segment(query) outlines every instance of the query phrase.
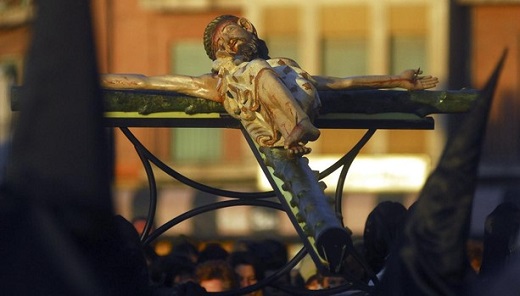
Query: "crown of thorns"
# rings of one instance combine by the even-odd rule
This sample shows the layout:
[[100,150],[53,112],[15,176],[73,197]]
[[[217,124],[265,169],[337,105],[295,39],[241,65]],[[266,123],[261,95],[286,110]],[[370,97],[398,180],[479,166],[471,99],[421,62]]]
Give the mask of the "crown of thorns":
[[220,26],[226,23],[233,22],[237,23],[239,19],[237,16],[229,15],[221,15],[209,23],[206,27],[204,32],[203,41],[205,50],[208,56],[211,60],[215,60],[216,58],[215,54],[216,48],[214,37],[215,32],[217,32]]

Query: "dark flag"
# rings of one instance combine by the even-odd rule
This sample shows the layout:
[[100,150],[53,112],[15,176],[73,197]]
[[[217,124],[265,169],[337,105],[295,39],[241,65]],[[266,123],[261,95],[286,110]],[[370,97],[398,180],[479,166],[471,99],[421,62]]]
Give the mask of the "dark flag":
[[23,100],[13,139],[7,171],[0,189],[0,223],[2,227],[0,243],[0,290],[2,295],[130,295],[141,294],[146,278],[140,269],[139,252],[132,258],[125,257],[130,253],[138,250],[133,243],[133,229],[113,216],[110,189],[110,165],[106,135],[102,120],[102,102],[100,94],[90,15],[90,6],[88,0],[47,0],[36,2],[36,18],[33,28],[33,35],[25,70]]
[[470,111],[461,123],[457,131],[450,136],[436,168],[428,178],[411,212],[404,230],[403,241],[390,257],[379,290],[379,295],[465,295],[468,285],[464,282],[470,268],[466,255],[466,242],[468,238],[473,198],[477,183],[478,169],[483,139],[495,88],[506,55],[505,52],[495,70]]

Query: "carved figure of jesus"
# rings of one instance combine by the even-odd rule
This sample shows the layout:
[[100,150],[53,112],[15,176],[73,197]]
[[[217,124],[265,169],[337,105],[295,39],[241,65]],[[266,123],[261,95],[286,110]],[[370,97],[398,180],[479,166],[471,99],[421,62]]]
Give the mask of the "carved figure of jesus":
[[344,78],[312,75],[301,69],[296,62],[288,58],[271,58],[268,54],[268,49],[264,41],[259,38],[255,28],[247,19],[230,15],[223,15],[216,18],[207,25],[204,34],[204,46],[207,54],[213,62],[211,72],[198,76],[175,75],[155,76],[147,76],[132,74],[104,74],[101,81],[103,87],[114,89],[148,89],[173,91],[222,103],[226,111],[232,116],[240,120],[249,134],[259,146],[274,147],[283,147],[296,155],[304,155],[312,150],[304,145],[319,138],[320,132],[313,124],[313,120],[318,114],[321,103],[318,94],[318,90],[401,88],[412,90],[421,90],[435,87],[439,80],[434,76],[421,76],[421,70],[405,70],[399,75],[376,75],[345,77]]

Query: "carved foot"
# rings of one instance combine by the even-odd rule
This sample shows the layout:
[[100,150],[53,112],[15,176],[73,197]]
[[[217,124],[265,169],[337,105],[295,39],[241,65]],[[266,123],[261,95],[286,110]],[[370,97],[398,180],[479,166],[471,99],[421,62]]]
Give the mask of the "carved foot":
[[312,149],[303,145],[299,144],[297,145],[292,146],[288,147],[285,147],[289,153],[290,154],[294,156],[302,156],[306,154],[309,154],[312,150]]
[[299,151],[303,149],[308,151],[303,154],[306,154],[310,152],[310,148],[304,147],[303,145],[310,141],[314,141],[318,139],[320,135],[320,131],[313,125],[309,119],[304,119],[297,124],[285,140],[284,144],[284,148]]

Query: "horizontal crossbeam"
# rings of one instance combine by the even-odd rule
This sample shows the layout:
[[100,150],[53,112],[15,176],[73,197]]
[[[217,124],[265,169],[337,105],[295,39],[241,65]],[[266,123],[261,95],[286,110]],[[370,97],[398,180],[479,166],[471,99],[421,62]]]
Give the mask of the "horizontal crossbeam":
[[[321,115],[317,118],[315,124],[318,128],[335,129],[364,129],[368,128],[385,129],[434,129],[434,120],[427,115],[436,114],[463,113],[468,111],[478,95],[477,90],[440,91],[365,90],[350,90],[348,91],[320,91],[320,97],[322,101]],[[161,91],[126,90],[113,90],[103,89],[103,96],[105,107],[106,126],[145,127],[193,127],[240,128],[240,123],[228,115],[221,104],[207,100],[188,96],[173,92]],[[23,87],[17,86],[11,88],[11,108],[14,112],[20,110]]]

